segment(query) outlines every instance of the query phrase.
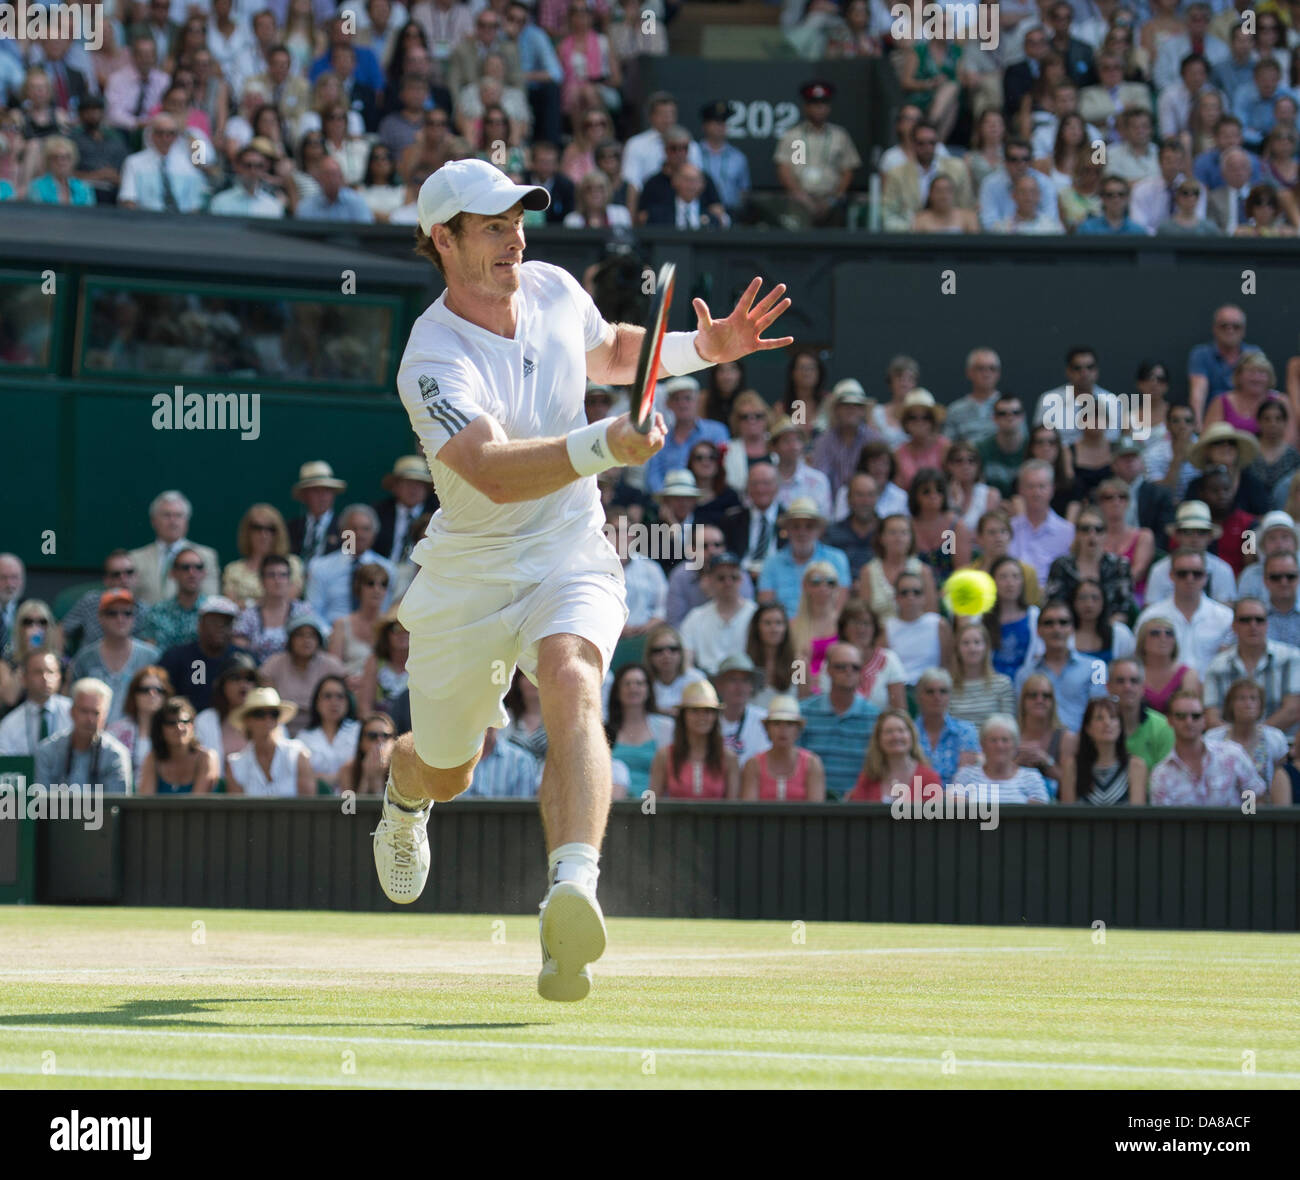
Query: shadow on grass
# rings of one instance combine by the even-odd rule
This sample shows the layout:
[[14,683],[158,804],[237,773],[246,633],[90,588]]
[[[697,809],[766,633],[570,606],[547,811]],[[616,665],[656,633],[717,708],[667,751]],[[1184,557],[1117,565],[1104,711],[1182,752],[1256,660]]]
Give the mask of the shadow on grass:
[[[255,1033],[256,1027],[243,1022],[231,1023],[210,1019],[185,1019],[185,1017],[214,1013],[227,1006],[246,1003],[269,1004],[291,1004],[299,997],[225,997],[217,999],[132,1000],[103,1010],[51,1013],[0,1014],[0,1025],[111,1027],[132,1026],[167,1028],[179,1026],[199,1028],[207,1030],[228,1028]],[[408,1028],[414,1031],[478,1030],[527,1028],[544,1022],[447,1022],[426,1024],[410,1021],[340,1021],[294,1023],[277,1026],[286,1029],[334,1028],[354,1030],[367,1028],[382,1029]],[[275,1026],[274,1019],[266,1019],[264,1025]]]

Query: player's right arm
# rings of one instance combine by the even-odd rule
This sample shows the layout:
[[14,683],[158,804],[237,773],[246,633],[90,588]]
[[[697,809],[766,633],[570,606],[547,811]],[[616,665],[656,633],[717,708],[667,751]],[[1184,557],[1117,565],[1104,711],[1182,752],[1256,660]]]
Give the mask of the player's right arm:
[[[573,466],[565,437],[509,440],[497,420],[482,413],[441,447],[436,457],[492,501],[501,504],[533,500],[562,488],[580,477]],[[607,440],[611,453],[622,465],[639,466],[661,449],[666,436],[666,423],[660,414],[648,434],[638,432],[627,413],[610,423]]]

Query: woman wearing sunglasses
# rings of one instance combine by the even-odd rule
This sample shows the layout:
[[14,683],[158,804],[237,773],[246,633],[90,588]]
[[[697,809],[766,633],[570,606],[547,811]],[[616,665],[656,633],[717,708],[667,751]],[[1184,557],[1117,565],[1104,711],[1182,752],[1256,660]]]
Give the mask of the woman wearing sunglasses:
[[250,692],[243,705],[235,711],[231,719],[244,730],[248,743],[242,751],[227,758],[227,793],[274,797],[313,796],[317,790],[308,751],[300,741],[289,738],[282,728],[299,711],[294,703],[281,700],[275,688],[256,688]]
[[107,725],[106,730],[130,752],[135,780],[139,782],[145,760],[152,748],[152,720],[162,707],[165,700],[175,695],[168,673],[158,665],[149,665],[136,672],[126,691],[122,717]]
[[137,786],[137,793],[141,795],[206,794],[211,792],[219,776],[219,766],[215,752],[199,744],[194,729],[195,711],[186,698],[172,695],[151,718],[151,750],[145,758]]
[[1150,617],[1137,628],[1136,653],[1145,673],[1143,703],[1162,715],[1166,713],[1169,703],[1175,692],[1184,691],[1200,694],[1203,689],[1197,673],[1189,665],[1179,662],[1179,646],[1173,622],[1163,617]]
[[[1079,585],[1086,579],[1099,583],[1105,597],[1106,618],[1127,623],[1136,611],[1129,559],[1106,550],[1107,520],[1099,508],[1089,506],[1082,509],[1077,518],[1074,538],[1069,552],[1053,561],[1046,588],[1046,601],[1060,599],[1071,601]],[[1117,523],[1122,528],[1122,511],[1127,502],[1127,486],[1117,480],[1107,481],[1100,491],[1100,497],[1108,497],[1105,503],[1111,503],[1122,493],[1124,498],[1118,501],[1116,513],[1121,518]],[[1148,530],[1133,530],[1146,533],[1145,563],[1149,565],[1154,546]]]
[[806,660],[810,676],[800,692],[805,696],[814,691],[824,663],[826,650],[839,639],[837,625],[839,613],[836,603],[839,580],[834,567],[827,562],[813,561],[804,569],[799,606],[795,617],[791,623],[791,632],[796,652],[796,660]]
[[360,795],[379,795],[384,791],[397,735],[393,720],[384,714],[376,713],[366,716],[361,725],[354,758],[343,766],[338,775],[339,786],[345,790],[351,790]]
[[1064,766],[1075,758],[1078,746],[1078,737],[1061,723],[1057,713],[1055,692],[1051,680],[1043,673],[1035,673],[1026,678],[1021,688],[1018,713],[1019,739],[1016,760],[1019,765],[1038,771],[1045,780],[1049,796],[1054,802],[1057,797]]

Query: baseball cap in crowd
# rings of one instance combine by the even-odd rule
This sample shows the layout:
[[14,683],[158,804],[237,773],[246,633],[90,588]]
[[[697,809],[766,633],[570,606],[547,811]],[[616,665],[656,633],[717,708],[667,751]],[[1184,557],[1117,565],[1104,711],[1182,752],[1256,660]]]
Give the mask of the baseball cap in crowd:
[[1116,458],[1128,455],[1142,455],[1142,447],[1130,437],[1122,437],[1112,444],[1112,457]]
[[417,205],[419,227],[427,235],[433,225],[445,223],[462,211],[491,216],[503,213],[520,201],[526,210],[539,211],[547,209],[552,200],[544,187],[514,184],[499,168],[482,160],[466,159],[445,163],[425,180],[420,189]]
[[733,552],[728,551],[717,555],[710,560],[707,567],[708,572],[712,572],[720,568],[729,566],[739,568],[741,564],[739,557]]
[[749,677],[755,690],[760,686],[761,675],[751,659],[746,653],[742,652],[727,657],[720,663],[712,678],[720,684],[726,676],[733,673],[743,674]]
[[718,100],[705,104],[700,111],[700,118],[702,123],[715,122],[726,122],[729,117],[730,108],[728,102],[724,100]]
[[695,378],[688,376],[676,376],[663,381],[660,390],[665,399],[671,400],[674,395],[680,392],[687,391],[696,393],[700,392],[700,384]]
[[233,619],[238,617],[241,612],[240,608],[233,600],[221,595],[213,595],[203,600],[202,604],[199,610],[199,615],[214,614],[224,615]]
[[101,613],[118,602],[134,607],[135,601],[131,592],[122,588],[116,588],[105,591],[99,598],[98,609]]

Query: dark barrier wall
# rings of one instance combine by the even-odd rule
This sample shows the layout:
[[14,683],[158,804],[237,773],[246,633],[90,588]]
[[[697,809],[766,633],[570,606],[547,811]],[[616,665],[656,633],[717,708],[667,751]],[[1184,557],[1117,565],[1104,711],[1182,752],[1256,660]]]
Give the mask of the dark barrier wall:
[[[601,899],[610,916],[1084,926],[1098,921],[1127,927],[1296,931],[1300,808],[1247,816],[1219,809],[1006,807],[995,830],[982,831],[975,821],[896,820],[885,806],[825,807],[742,803],[662,804],[653,815],[628,802],[615,806],[602,857]],[[101,832],[88,833],[72,823],[44,824],[39,898],[44,902],[92,901],[165,906],[388,910],[373,868],[370,836],[379,815],[376,800],[362,801],[356,814],[343,814],[341,800],[127,799],[116,800]],[[429,831],[434,869],[417,911],[519,913],[535,910],[544,888],[545,865],[538,809],[530,802],[467,801],[437,807]]]
[[670,56],[640,58],[639,66],[643,92],[642,117],[646,114],[644,99],[657,89],[671,92],[678,101],[678,121],[697,136],[701,133],[700,108],[719,99],[729,103],[728,141],[747,155],[754,189],[779,187],[773,156],[781,137],[802,118],[801,88],[814,77],[828,81],[836,88],[829,121],[845,128],[865,165],[855,176],[854,188],[865,186],[874,146],[886,147],[892,135],[889,113],[895,106],[896,76],[891,63],[874,59],[815,63],[796,60],[767,60],[758,68],[753,61],[701,61]]

